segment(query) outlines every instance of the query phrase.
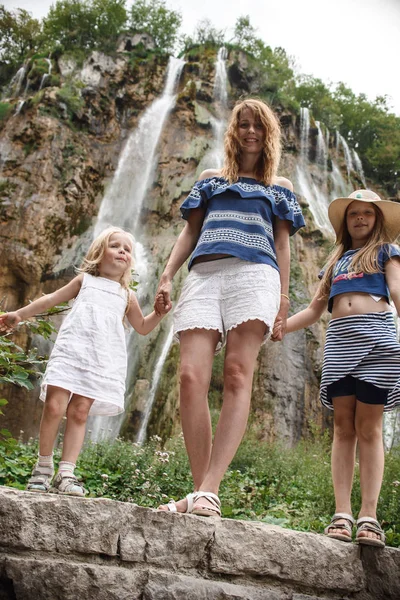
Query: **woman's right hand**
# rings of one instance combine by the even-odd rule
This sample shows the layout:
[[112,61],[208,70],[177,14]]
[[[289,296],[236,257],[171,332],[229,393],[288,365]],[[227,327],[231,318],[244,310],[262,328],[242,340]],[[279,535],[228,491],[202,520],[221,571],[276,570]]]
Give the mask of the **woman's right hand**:
[[15,312],[11,312],[5,313],[0,315],[0,333],[6,333],[12,330],[17,327],[17,326],[22,320],[17,311],[13,311]]

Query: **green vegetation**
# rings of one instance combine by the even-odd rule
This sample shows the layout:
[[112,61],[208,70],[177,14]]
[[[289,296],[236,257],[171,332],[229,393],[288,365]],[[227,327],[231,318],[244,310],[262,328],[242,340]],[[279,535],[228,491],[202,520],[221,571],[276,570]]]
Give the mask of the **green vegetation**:
[[182,19],[181,15],[178,11],[168,10],[165,0],[136,0],[131,7],[130,18],[130,26],[132,30],[147,33],[153,38],[155,44],[158,48],[168,52],[173,51],[177,38]]
[[[254,434],[248,433],[223,481],[220,492],[224,517],[251,520],[256,520],[302,531],[322,532],[334,511],[333,491],[331,486],[329,451],[330,441],[326,435],[310,441],[304,441],[291,450],[276,444],[268,444],[257,439]],[[160,446],[160,438],[154,437],[142,447],[120,439],[113,442],[88,443],[81,454],[76,475],[82,478],[90,492],[90,497],[105,497],[151,507],[167,502],[170,498],[179,499],[192,490],[187,458],[182,437],[178,436],[169,440],[165,447]],[[400,547],[400,483],[397,476],[400,471],[400,447],[387,454],[384,480],[379,505],[379,515],[387,535],[388,545]],[[37,455],[37,443],[31,442],[25,444],[19,443],[6,450],[0,444],[0,484],[24,489]],[[353,499],[355,515],[360,505],[359,477],[357,471]],[[55,457],[61,457],[58,449]]]
[[10,103],[4,102],[0,102],[0,121],[7,119],[10,114],[12,109],[12,105]]

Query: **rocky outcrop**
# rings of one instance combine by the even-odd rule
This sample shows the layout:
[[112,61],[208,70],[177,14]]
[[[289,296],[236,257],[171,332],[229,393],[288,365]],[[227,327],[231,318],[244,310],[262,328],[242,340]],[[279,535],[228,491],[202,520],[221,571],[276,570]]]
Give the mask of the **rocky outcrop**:
[[[93,51],[80,66],[73,56],[60,56],[52,69],[63,85],[47,87],[27,97],[21,110],[6,122],[0,134],[0,143],[5,150],[2,154],[0,192],[0,241],[4,249],[0,261],[0,297],[4,299],[2,308],[13,309],[67,282],[91,239],[92,229],[104,192],[114,174],[122,147],[149,103],[161,95],[167,59],[148,53],[145,58],[133,52],[120,52],[111,57]],[[212,102],[216,52],[199,51],[188,58],[179,84],[176,104],[165,125],[158,147],[158,168],[142,209],[140,225],[146,236],[149,259],[147,294],[141,301],[144,313],[150,310],[158,276],[182,227],[179,206],[204,165],[203,159],[213,143],[212,120],[215,108]],[[321,363],[321,341],[324,327],[314,326],[311,334],[298,333],[281,344],[264,346],[260,353],[253,389],[253,408],[264,439],[281,438],[291,445],[309,430],[310,423],[323,424],[327,419],[318,402],[318,380]],[[291,296],[293,309],[304,305],[313,292],[315,279],[325,252],[324,239],[307,214],[307,231],[294,238],[292,248],[293,259]],[[123,431],[132,438],[136,434],[151,376],[169,325],[164,323],[146,339],[137,340],[141,358],[130,372],[130,399]],[[171,434],[175,429],[178,402],[177,379],[177,350],[172,349],[165,365],[155,400],[155,409],[150,422],[150,433]],[[37,435],[40,412],[36,391],[27,393],[11,386],[1,392],[9,400],[4,422],[17,437],[22,429],[26,438]],[[284,134],[287,152],[281,164],[281,175],[294,179],[298,149],[298,124],[296,116],[278,108]],[[256,82],[255,71],[246,68],[246,55],[232,53],[228,60],[228,74],[233,64]],[[231,77],[231,102],[244,91]],[[185,271],[184,267],[174,281],[174,293],[177,298]],[[33,341],[22,336],[19,341],[26,346]],[[217,386],[212,393],[221,396]]]
[[400,550],[365,548],[332,540],[316,534],[297,532],[261,523],[201,518],[190,515],[164,513],[130,504],[104,499],[84,499],[37,494],[0,487],[0,599],[5,600],[123,600],[189,600],[378,600],[397,600],[400,596]]

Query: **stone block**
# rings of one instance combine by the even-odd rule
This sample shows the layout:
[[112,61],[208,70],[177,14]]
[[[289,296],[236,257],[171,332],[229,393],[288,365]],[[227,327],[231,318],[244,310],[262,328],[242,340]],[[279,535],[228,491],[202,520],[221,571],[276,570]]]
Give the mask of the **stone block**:
[[157,572],[152,572],[149,576],[149,580],[144,589],[143,600],[288,600],[288,594],[279,590],[267,586],[260,587],[247,585],[236,585],[232,583],[223,582]]
[[[147,579],[146,571],[137,571],[111,566],[102,566],[97,564],[79,563],[43,559],[9,557],[6,561],[5,572],[8,582],[12,582],[12,595],[8,596],[12,600],[141,600],[144,586]],[[3,584],[0,578],[0,589]]]
[[373,547],[361,546],[361,559],[366,575],[368,591],[375,600],[399,600],[400,596],[400,549],[392,548],[379,549]]
[[210,568],[213,572],[234,575],[247,575],[272,578],[282,581],[289,581],[306,587],[329,590],[342,590],[348,592],[356,592],[365,588],[365,578],[357,547],[329,539],[321,535],[291,531],[280,527],[263,524],[230,520],[224,520],[216,526],[215,542],[211,548]]

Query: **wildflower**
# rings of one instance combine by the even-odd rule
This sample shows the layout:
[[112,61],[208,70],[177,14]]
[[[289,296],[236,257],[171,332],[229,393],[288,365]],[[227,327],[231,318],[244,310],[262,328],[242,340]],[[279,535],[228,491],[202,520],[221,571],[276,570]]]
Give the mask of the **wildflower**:
[[101,475],[102,479],[107,480],[108,480],[109,477],[107,473],[106,475],[105,473]]
[[142,489],[146,489],[150,488],[151,485],[149,481],[145,481],[142,486]]
[[393,481],[392,484],[396,487],[400,486],[400,481],[396,480],[397,481]]

